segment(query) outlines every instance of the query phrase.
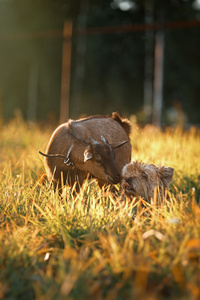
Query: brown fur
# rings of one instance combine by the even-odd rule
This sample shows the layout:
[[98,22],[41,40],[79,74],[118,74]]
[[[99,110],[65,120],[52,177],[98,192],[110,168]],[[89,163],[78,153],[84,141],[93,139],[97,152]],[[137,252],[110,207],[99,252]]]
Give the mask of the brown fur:
[[164,195],[165,189],[167,189],[169,184],[172,179],[174,170],[173,168],[163,166],[159,167],[152,164],[145,164],[141,162],[135,161],[124,166],[122,173],[123,178],[122,182],[122,186],[126,194],[134,197],[138,197],[140,196],[144,198],[144,200],[149,201],[153,198],[156,190],[158,197],[162,200]]
[[[121,172],[124,165],[131,161],[131,145],[129,140],[127,143],[120,147],[113,150],[111,145],[113,145],[117,142],[122,142],[129,139],[130,127],[130,125],[127,120],[122,120],[118,113],[114,113],[113,117],[101,116],[93,116],[78,120],[71,120],[59,126],[53,133],[46,150],[47,155],[57,154],[66,155],[71,145],[74,145],[70,153],[70,159],[74,166],[73,169],[65,164],[64,163],[64,159],[60,157],[45,157],[45,161],[48,169],[48,176],[49,180],[53,180],[54,184],[60,183],[63,176],[64,184],[67,180],[71,186],[78,180],[81,185],[88,175],[88,173],[96,177],[100,185],[111,183],[118,183],[121,179]],[[84,155],[88,153],[88,152],[92,154],[92,158],[84,162]],[[104,136],[108,143],[108,144],[102,142],[101,134]],[[97,145],[92,144],[90,138],[94,139],[99,144]],[[101,165],[96,161],[101,159]]]
[[107,118],[108,119],[112,119],[117,122],[118,122],[121,127],[123,128],[127,135],[129,137],[131,133],[131,126],[129,121],[127,120],[129,119],[121,118],[121,117],[118,112],[113,112],[111,117],[107,115],[106,116],[102,115],[94,115],[84,118],[76,120],[70,120],[67,122],[69,125],[70,133],[74,134],[73,133],[73,126],[77,123],[81,124],[80,125],[90,120],[93,120],[93,122],[97,119],[103,119]]
[[113,112],[112,114],[112,118],[118,122],[123,128],[127,134],[129,137],[131,133],[131,127],[129,121],[126,119],[122,119],[120,116],[117,112]]

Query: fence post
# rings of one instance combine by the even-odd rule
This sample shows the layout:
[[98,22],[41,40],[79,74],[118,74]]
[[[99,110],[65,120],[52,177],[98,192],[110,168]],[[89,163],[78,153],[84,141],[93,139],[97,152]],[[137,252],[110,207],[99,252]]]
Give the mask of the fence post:
[[155,46],[154,67],[154,85],[153,114],[152,119],[154,127],[155,126],[161,127],[162,108],[163,102],[163,76],[164,56],[164,30],[160,30],[156,32],[155,42]]
[[152,112],[153,90],[153,70],[154,60],[153,56],[154,46],[154,31],[152,30],[148,30],[148,25],[149,25],[153,24],[154,20],[154,1],[152,0],[147,0],[144,2],[145,6],[145,25],[146,29],[144,32],[144,38],[145,36],[144,45],[145,52],[144,61],[144,81],[143,85],[144,97],[144,106],[143,104],[144,120],[146,122],[151,122],[152,120]]
[[69,109],[70,89],[70,85],[71,65],[71,55],[72,35],[72,21],[71,19],[64,22],[63,35],[62,66],[61,88],[61,92],[60,111],[60,123],[66,122],[69,117]]
[[27,116],[28,121],[29,121],[35,122],[37,118],[37,111],[38,93],[39,74],[39,68],[38,64],[35,59],[30,66],[29,75],[28,95]]

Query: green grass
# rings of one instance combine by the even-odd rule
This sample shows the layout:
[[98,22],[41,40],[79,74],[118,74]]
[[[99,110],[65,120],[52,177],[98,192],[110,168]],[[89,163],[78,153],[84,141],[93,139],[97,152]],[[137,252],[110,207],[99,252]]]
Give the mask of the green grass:
[[29,127],[19,117],[0,129],[1,166],[0,173],[0,299],[39,299],[43,300],[80,299],[118,299],[200,299],[200,293],[200,174],[200,133],[194,128],[187,132],[169,129],[163,132],[151,127],[141,129],[134,124],[131,138],[133,149],[132,158],[149,163],[162,164],[176,168],[169,194],[170,201],[164,201],[160,207],[148,204],[144,207],[137,208],[135,203],[120,202],[120,196],[112,194],[108,188],[100,190],[95,181],[86,182],[77,196],[68,186],[63,188],[62,197],[48,184],[42,184],[40,178],[45,171],[43,160],[38,154],[38,150],[44,151],[53,129],[35,126]]

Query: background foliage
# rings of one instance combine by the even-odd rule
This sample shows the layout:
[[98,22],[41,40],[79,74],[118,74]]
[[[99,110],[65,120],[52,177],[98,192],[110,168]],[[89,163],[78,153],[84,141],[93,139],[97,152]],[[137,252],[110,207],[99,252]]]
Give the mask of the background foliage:
[[[12,117],[16,108],[21,110],[26,119],[28,115],[28,106],[31,90],[31,79],[36,73],[36,97],[37,101],[36,118],[40,120],[58,120],[60,103],[61,68],[62,60],[62,34],[63,24],[66,19],[72,18],[74,31],[72,54],[70,115],[70,117],[76,118],[81,115],[99,113],[106,114],[116,110],[127,116],[140,112],[143,106],[144,61],[145,55],[145,35],[144,31],[132,32],[99,33],[86,35],[77,35],[78,29],[101,28],[145,23],[145,3],[153,3],[153,23],[162,23],[182,21],[184,25],[183,28],[165,28],[164,90],[163,122],[166,123],[165,113],[167,109],[173,106],[174,101],[179,101],[187,115],[189,124],[198,124],[200,119],[199,94],[200,61],[199,56],[199,27],[187,27],[187,21],[198,21],[200,17],[199,9],[195,9],[195,0],[161,1],[157,0],[151,1],[138,0],[133,1],[135,5],[133,10],[123,11],[118,8],[113,8],[114,1],[92,1],[88,0],[80,1],[60,0],[56,1],[38,0],[2,0],[0,4],[0,97],[3,115],[6,120]],[[43,37],[39,35],[46,32]]]

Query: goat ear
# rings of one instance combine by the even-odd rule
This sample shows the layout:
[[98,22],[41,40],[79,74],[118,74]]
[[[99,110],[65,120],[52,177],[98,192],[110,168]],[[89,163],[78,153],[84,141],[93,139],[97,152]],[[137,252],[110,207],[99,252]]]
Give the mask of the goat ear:
[[84,162],[88,161],[88,160],[92,159],[92,154],[87,148],[84,152]]
[[118,148],[125,144],[130,140],[128,139],[122,142],[118,142],[110,143],[110,146],[114,149]]
[[173,177],[174,169],[170,167],[168,167],[162,166],[159,170],[159,176],[160,178],[167,187],[168,185],[172,179]]

